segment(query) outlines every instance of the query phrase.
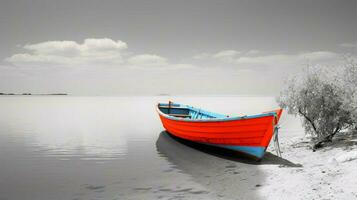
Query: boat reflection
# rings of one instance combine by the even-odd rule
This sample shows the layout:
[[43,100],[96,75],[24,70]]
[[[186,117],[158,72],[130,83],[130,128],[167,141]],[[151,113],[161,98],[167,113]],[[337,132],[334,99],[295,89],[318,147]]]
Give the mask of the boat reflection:
[[156,144],[159,152],[165,155],[169,155],[173,152],[178,153],[175,151],[179,150],[184,151],[182,156],[186,158],[189,154],[191,159],[193,154],[200,154],[200,157],[215,157],[227,160],[253,165],[263,165],[267,164],[272,165],[283,165],[289,167],[299,167],[300,165],[291,162],[283,158],[277,156],[269,152],[266,152],[264,158],[259,162],[253,159],[249,156],[245,154],[234,151],[213,146],[206,145],[193,142],[176,137],[172,135],[165,131],[161,132]]
[[249,163],[254,161],[250,161],[246,158],[242,159],[235,158],[238,156],[230,152],[217,148],[186,141],[173,137],[164,131],[160,133],[159,137],[156,143],[157,150],[161,156],[167,159],[173,166],[181,172],[190,175],[194,181],[208,188],[212,192],[216,194],[218,198],[231,199],[239,197],[246,199],[259,199],[256,194],[256,190],[252,190],[257,184],[261,184],[264,178],[264,173],[259,170],[257,166]]

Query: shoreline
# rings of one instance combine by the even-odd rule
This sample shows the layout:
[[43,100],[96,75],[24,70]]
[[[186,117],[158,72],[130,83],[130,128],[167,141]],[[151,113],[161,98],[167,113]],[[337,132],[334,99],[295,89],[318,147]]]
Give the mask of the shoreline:
[[[308,138],[304,137],[304,133],[300,131],[295,132],[287,130],[280,133],[280,142],[283,158],[298,165],[294,166],[280,165],[260,165],[259,169],[266,173],[266,177],[258,190],[261,199],[353,199],[357,198],[357,193],[355,189],[357,186],[357,172],[355,169],[357,162],[357,143],[355,139],[340,140],[336,139],[331,145],[313,152]],[[268,152],[274,152],[274,148],[270,146]]]

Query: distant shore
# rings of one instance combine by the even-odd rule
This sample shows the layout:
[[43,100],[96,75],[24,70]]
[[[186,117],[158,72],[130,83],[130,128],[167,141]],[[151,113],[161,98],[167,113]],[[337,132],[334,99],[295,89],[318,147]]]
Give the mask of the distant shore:
[[69,95],[66,93],[56,93],[40,94],[24,93],[19,94],[21,93],[0,93],[0,95],[9,96],[16,96],[14,95],[19,96],[19,95],[23,96],[36,95],[34,96],[43,95]]

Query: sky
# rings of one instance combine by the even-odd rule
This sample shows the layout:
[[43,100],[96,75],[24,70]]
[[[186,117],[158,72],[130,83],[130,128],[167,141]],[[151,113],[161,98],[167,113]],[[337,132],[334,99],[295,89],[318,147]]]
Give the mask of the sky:
[[0,8],[0,92],[56,93],[61,92],[77,95],[153,95],[162,94],[185,95],[277,95],[285,79],[308,65],[338,66],[343,64],[343,56],[357,57],[357,1],[351,0],[260,0],[187,0],[183,1],[163,0],[70,0],[1,0]]

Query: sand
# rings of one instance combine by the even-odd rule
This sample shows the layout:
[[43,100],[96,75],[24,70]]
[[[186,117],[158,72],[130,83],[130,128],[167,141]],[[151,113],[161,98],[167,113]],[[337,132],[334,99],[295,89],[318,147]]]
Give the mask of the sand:
[[[357,199],[357,172],[356,168],[357,164],[357,143],[349,137],[343,140],[337,139],[329,146],[314,152],[312,151],[309,138],[307,138],[302,130],[296,131],[282,130],[280,136],[280,142],[283,158],[297,165],[296,166],[280,165],[261,165],[257,167],[267,175],[258,190],[258,196],[262,199]],[[270,146],[269,151],[275,151]]]

